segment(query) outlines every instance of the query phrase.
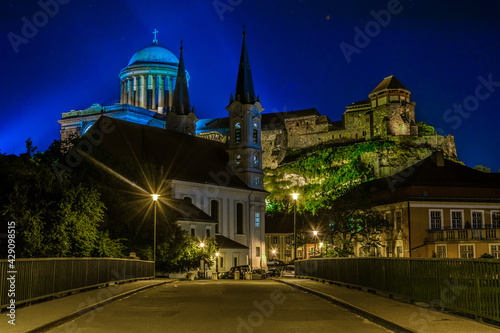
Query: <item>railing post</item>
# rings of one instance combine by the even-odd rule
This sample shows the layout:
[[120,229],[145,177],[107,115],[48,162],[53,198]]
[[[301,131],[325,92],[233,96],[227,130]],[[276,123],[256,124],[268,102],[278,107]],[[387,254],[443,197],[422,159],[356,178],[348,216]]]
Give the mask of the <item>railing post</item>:
[[479,262],[472,261],[473,268],[475,296],[475,312],[474,317],[475,315],[475,320],[481,320],[481,317],[479,316],[481,312],[481,305],[480,292],[479,277],[478,270],[479,270],[478,266]]

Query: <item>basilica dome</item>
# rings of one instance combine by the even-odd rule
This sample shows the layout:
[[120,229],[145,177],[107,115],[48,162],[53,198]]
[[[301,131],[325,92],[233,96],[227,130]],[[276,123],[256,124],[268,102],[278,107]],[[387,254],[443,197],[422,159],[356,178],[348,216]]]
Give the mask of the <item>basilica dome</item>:
[[141,49],[134,54],[130,60],[128,66],[135,64],[154,63],[161,63],[178,65],[179,61],[175,54],[169,50],[163,47],[156,44],[151,45]]

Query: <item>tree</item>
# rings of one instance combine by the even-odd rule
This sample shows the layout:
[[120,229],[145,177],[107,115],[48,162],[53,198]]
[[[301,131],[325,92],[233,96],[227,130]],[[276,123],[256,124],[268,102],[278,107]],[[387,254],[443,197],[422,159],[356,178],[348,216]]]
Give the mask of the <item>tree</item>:
[[476,170],[486,173],[490,173],[491,171],[491,169],[487,167],[481,165],[477,165],[473,168]]
[[328,236],[328,243],[333,244],[333,248],[327,252],[327,256],[338,256],[343,257],[354,255],[353,249],[355,242],[362,244],[362,248],[367,252],[372,248],[380,247],[381,245],[379,238],[384,229],[391,227],[389,221],[385,220],[380,212],[372,209],[362,186],[360,186],[346,192],[345,194],[334,200],[330,200],[326,206],[318,211],[316,216],[321,226],[322,232]]
[[417,123],[418,129],[418,134],[421,136],[428,136],[437,135],[437,132],[436,132],[434,127],[424,122],[419,122]]

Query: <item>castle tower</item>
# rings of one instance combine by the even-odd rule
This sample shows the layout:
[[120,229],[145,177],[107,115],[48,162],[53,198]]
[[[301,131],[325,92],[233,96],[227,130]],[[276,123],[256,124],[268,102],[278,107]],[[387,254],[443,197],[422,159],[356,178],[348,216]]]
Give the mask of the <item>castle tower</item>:
[[228,146],[229,162],[232,169],[241,180],[251,188],[263,190],[262,152],[261,141],[261,112],[264,110],[261,105],[258,96],[256,99],[253,83],[248,55],[246,45],[246,33],[243,31],[243,41],[234,99],[231,93],[229,106],[226,107],[229,113],[229,127]]
[[181,42],[179,64],[176,80],[171,109],[169,111],[165,120],[166,124],[165,125],[167,130],[175,130],[179,132],[188,134],[195,135],[196,123],[198,120],[194,113],[194,106],[191,110],[188,89],[188,80],[185,69],[183,55],[183,51],[182,40]]

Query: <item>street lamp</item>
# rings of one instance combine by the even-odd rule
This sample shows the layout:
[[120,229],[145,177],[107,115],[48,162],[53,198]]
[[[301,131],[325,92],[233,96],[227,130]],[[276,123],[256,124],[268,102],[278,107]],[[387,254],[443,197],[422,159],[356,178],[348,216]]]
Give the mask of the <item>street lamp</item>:
[[156,218],[157,204],[158,198],[161,196],[158,194],[151,194],[154,204],[154,250],[153,248],[154,256],[154,264],[156,268]]
[[218,278],[218,274],[219,258],[219,252],[216,252],[216,274]]
[[[205,280],[206,278],[206,271],[205,260],[203,257],[203,273]],[[205,244],[202,242],[200,242],[200,246],[202,251],[203,251]]]
[[317,246],[317,242],[318,238],[317,239],[318,231],[314,230],[313,229],[313,234],[315,238],[315,242],[314,246],[315,244],[314,250],[314,254],[316,254],[317,248],[316,250]]
[[297,258],[297,244],[296,227],[296,217],[297,205],[297,201],[299,194],[297,193],[293,193],[291,194],[294,201],[294,260],[298,259]]
[[276,250],[274,249],[272,251],[273,257],[275,260],[276,256]]

